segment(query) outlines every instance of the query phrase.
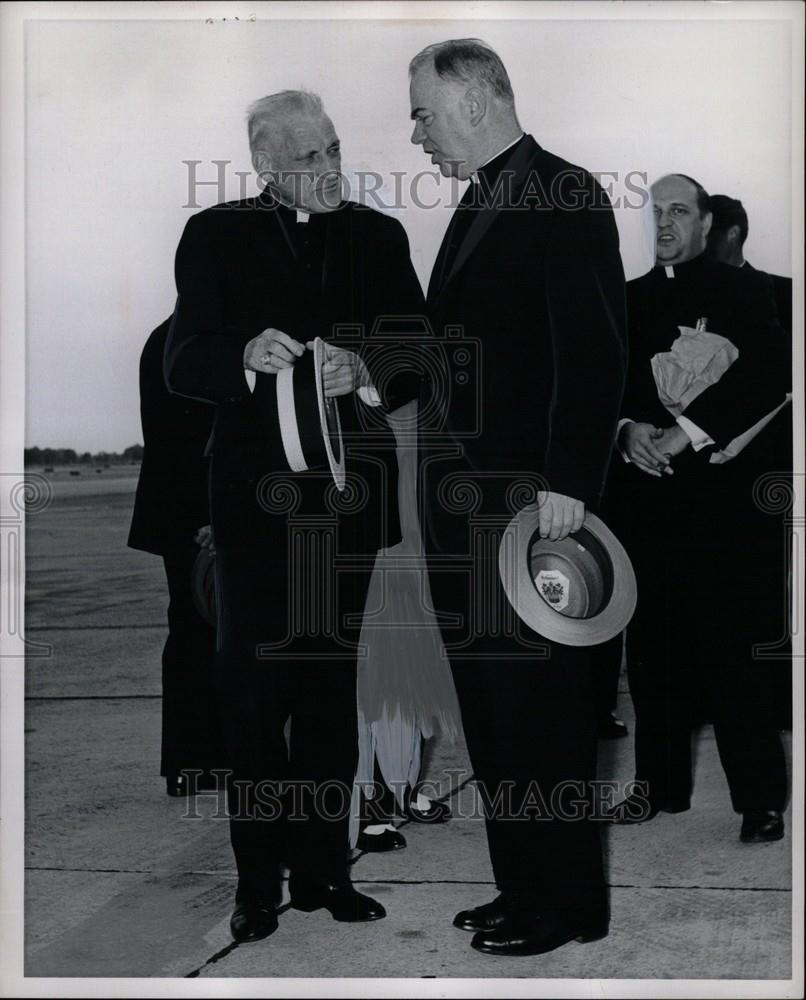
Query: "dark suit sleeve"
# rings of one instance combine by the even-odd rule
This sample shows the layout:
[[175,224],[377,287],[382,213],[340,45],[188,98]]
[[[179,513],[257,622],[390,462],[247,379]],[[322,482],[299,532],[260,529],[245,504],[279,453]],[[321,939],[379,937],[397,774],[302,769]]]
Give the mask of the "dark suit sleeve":
[[209,521],[207,490],[207,462],[204,456],[205,445],[210,434],[214,407],[168,393],[163,374],[163,356],[170,320],[166,320],[150,335],[141,355],[139,374],[141,422],[143,433],[144,447],[128,544],[133,548],[161,554],[189,543],[195,531]]
[[624,389],[626,354],[625,287],[615,222],[610,208],[566,210],[556,207],[546,261],[546,303],[552,346],[554,367],[549,439],[543,470],[551,491],[577,498],[592,506],[597,505],[603,490]]
[[217,258],[218,241],[216,237],[214,214],[209,211],[193,217],[187,223],[176,254],[175,272],[178,297],[165,351],[165,380],[172,392],[207,402],[218,403],[228,400],[235,401],[249,395],[243,367],[243,348],[237,340],[226,336],[226,328],[223,290],[224,272]]
[[739,350],[739,357],[715,385],[709,387],[686,408],[684,415],[711,437],[719,448],[725,447],[732,439],[748,429],[782,402],[788,390],[787,367],[785,357],[785,335],[778,321],[771,282],[762,272],[736,271],[732,329],[713,331],[733,341]]
[[621,408],[620,417],[634,421],[645,421],[658,407],[657,389],[652,374],[650,361],[651,351],[648,346],[650,338],[647,327],[645,303],[647,293],[646,284],[648,276],[628,282],[626,286],[628,359],[624,395]]
[[[378,388],[383,408],[389,412],[418,397],[420,392],[420,376],[412,370],[406,358],[408,338],[413,334],[423,337],[425,303],[421,287],[411,262],[408,238],[404,228],[399,221],[385,217],[381,242],[369,249],[368,261],[371,273],[374,324],[363,356],[373,383]],[[373,344],[372,332],[383,335],[384,344]]]

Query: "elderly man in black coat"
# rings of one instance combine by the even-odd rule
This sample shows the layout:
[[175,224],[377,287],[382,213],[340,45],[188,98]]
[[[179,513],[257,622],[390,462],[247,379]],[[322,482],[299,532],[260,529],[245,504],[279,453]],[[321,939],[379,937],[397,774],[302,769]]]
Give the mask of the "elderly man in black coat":
[[[220,702],[232,776],[229,785],[230,827],[239,880],[231,928],[237,941],[265,937],[276,929],[282,863],[289,864],[291,904],[302,910],[325,908],[339,921],[373,920],[385,915],[379,903],[353,890],[347,871],[349,802],[357,761],[356,648],[369,580],[377,550],[400,540],[394,436],[382,415],[417,394],[383,361],[384,351],[367,343],[380,318],[387,333],[395,328],[394,318],[423,314],[422,294],[411,265],[406,235],[398,221],[341,199],[340,143],[316,95],[287,91],[259,100],[250,110],[248,127],[253,166],[268,183],[259,197],[215,206],[189,219],[175,258],[178,299],[164,363],[171,390],[217,404],[211,451],[211,511],[217,575]],[[344,438],[346,490],[339,492],[328,470],[289,471],[277,422],[277,374],[310,361],[309,348],[317,335],[328,341],[323,390],[339,409]],[[284,725],[291,718],[290,747],[286,748]]]
[[765,633],[769,589],[782,593],[770,570],[776,561],[766,522],[763,470],[774,469],[767,454],[769,427],[784,404],[788,387],[785,337],[777,318],[771,284],[765,274],[710,261],[704,253],[712,219],[707,192],[693,178],[673,173],[651,186],[657,236],[656,267],[628,284],[630,363],[618,443],[625,459],[613,462],[608,504],[635,564],[639,589],[638,609],[627,633],[630,688],[636,711],[636,778],[647,785],[616,808],[615,818],[624,824],[644,822],[661,812],[688,810],[692,789],[691,733],[694,703],[705,696],[734,809],[743,816],[740,838],[747,843],[781,839],[787,784],[783,750],[772,716],[768,661],[756,655],[756,647],[779,637]]
[[205,453],[215,410],[208,404],[170,394],[164,380],[163,359],[170,320],[166,320],[152,332],[142,350],[139,372],[140,403],[144,448],[128,542],[130,547],[159,555],[163,558],[169,593],[168,621],[169,633],[162,653],[162,715],[161,770],[169,795],[182,796],[215,784],[210,771],[222,765],[213,677],[216,632],[195,607],[191,586],[193,566],[201,548],[196,540],[200,530],[209,525],[208,462]]
[[[614,217],[606,195],[590,174],[541,148],[519,125],[508,75],[499,57],[485,44],[472,38],[432,45],[411,60],[412,137],[445,175],[472,181],[452,217],[432,273],[426,304],[445,360],[444,378],[434,380],[431,397],[421,404],[423,533],[428,552],[431,588],[455,678],[471,760],[485,809],[490,855],[499,896],[492,902],[457,914],[454,924],[474,933],[473,948],[503,956],[545,953],[575,938],[590,940],[607,934],[607,901],[597,827],[591,819],[591,790],[596,761],[594,692],[586,650],[552,644],[512,618],[498,575],[498,544],[505,524],[530,500],[539,504],[540,534],[556,541],[581,527],[586,509],[597,505],[607,471],[623,388],[625,364],[624,280]],[[562,796],[571,786],[576,790],[573,806]]]

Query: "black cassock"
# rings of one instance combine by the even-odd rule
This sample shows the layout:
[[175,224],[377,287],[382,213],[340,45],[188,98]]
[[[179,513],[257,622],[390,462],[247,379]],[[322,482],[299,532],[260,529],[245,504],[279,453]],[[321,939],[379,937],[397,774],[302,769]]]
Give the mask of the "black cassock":
[[[619,458],[614,459],[607,494],[607,515],[620,533],[636,567],[639,593],[637,611],[627,633],[630,688],[636,711],[636,777],[649,783],[649,797],[659,805],[688,806],[692,788],[691,727],[703,711],[712,720],[735,811],[783,809],[786,793],[784,757],[771,712],[772,675],[779,663],[753,647],[774,646],[784,631],[783,522],[764,477],[777,470],[770,448],[772,424],[727,463],[713,463],[710,458],[781,403],[790,386],[784,334],[778,321],[768,276],[697,258],[672,268],[658,267],[628,284],[630,364],[622,417],[667,428],[675,421],[659,400],[649,361],[656,354],[669,351],[681,325],[693,328],[703,319],[708,331],[729,339],[740,354],[723,376],[686,407],[683,415],[715,441],[697,452],[690,447],[671,461],[675,475],[653,478]],[[790,419],[789,406],[776,419]]]
[[498,578],[498,542],[508,521],[541,487],[597,506],[606,475],[624,382],[624,280],[613,213],[606,195],[588,173],[545,151],[528,135],[479,171],[479,188],[469,188],[448,229],[430,281],[428,307],[445,370],[421,404],[421,479],[423,535],[428,551],[431,588],[456,683],[470,755],[485,811],[491,862],[498,887],[536,915],[602,919],[607,906],[598,831],[590,816],[596,761],[594,697],[587,650],[551,644],[515,619]]
[[[349,202],[328,215],[312,215],[306,224],[264,192],[259,198],[209,208],[189,220],[175,259],[178,299],[165,359],[167,380],[174,391],[218,404],[211,448],[211,514],[216,553],[219,649],[218,683],[232,780],[230,786],[231,835],[241,882],[270,896],[279,892],[279,863],[315,879],[338,879],[346,875],[348,806],[357,759],[355,649],[370,574],[377,550],[400,540],[395,442],[381,409],[371,409],[353,393],[338,400],[345,445],[347,488],[339,494],[328,471],[289,472],[272,403],[276,377],[257,373],[254,394],[249,391],[242,366],[246,342],[272,326],[303,342],[317,335],[362,353],[385,408],[393,409],[418,391],[391,366],[384,368],[373,327],[380,318],[383,332],[394,336],[408,328],[405,318],[423,314],[422,294],[410,262],[405,232],[397,221]],[[290,753],[282,730],[290,717]]]

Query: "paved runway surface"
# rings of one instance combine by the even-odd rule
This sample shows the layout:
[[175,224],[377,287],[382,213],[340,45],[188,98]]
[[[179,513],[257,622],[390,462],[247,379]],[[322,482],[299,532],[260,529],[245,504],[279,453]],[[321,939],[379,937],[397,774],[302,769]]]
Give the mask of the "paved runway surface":
[[[438,745],[430,775],[450,797],[456,816],[446,826],[405,825],[408,848],[391,855],[359,855],[353,866],[353,881],[385,904],[388,919],[366,926],[338,924],[325,912],[283,911],[278,933],[257,944],[234,946],[227,929],[236,880],[221,803],[214,794],[188,801],[168,798],[159,774],[160,654],[165,635],[166,596],[160,559],[125,548],[136,470],[110,471],[79,482],[55,474],[53,503],[28,519],[27,638],[50,645],[50,655],[29,660],[26,685],[26,975],[68,977],[504,977],[601,979],[788,979],[791,974],[791,830],[778,844],[742,846],[709,726],[698,733],[696,788],[693,810],[636,827],[606,829],[605,843],[612,912],[610,936],[596,943],[569,945],[544,957],[501,960],[472,952],[468,935],[450,926],[456,910],[490,900],[495,894],[480,820],[464,746]],[[600,778],[626,780],[632,776],[632,739],[601,744]],[[631,721],[629,697],[620,698],[621,716]]]

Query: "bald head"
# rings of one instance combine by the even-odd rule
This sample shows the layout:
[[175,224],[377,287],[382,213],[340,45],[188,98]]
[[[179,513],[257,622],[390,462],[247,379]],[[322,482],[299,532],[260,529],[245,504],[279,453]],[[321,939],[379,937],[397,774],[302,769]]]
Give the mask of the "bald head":
[[704,188],[694,179],[682,174],[670,174],[661,178],[651,186],[651,192],[656,224],[656,264],[670,265],[679,264],[698,256],[705,250],[707,238],[712,222],[708,195]]

